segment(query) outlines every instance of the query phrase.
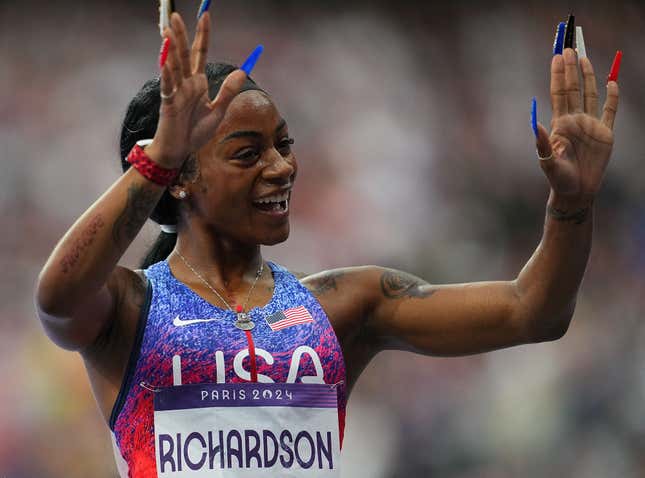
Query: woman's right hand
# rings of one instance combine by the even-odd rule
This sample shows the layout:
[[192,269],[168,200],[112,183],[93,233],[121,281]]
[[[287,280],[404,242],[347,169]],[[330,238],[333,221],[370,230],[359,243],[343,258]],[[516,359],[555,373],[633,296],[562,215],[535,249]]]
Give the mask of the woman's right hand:
[[210,16],[208,12],[204,13],[198,22],[196,34],[190,52],[188,48],[188,41],[186,29],[180,15],[175,12],[171,15],[170,28],[164,29],[164,38],[170,41],[167,60],[161,69],[161,102],[159,122],[153,141],[146,149],[146,154],[155,162],[166,169],[180,168],[187,157],[201,148],[210,140],[222,119],[229,104],[239,92],[246,79],[246,73],[241,70],[234,71],[227,77],[215,99],[211,100],[208,94],[208,83],[205,73],[208,49]]
[[[151,181],[131,167],[78,219],[59,242],[41,271],[36,287],[36,303],[39,316],[45,329],[54,342],[67,349],[100,353],[93,356],[90,369],[99,370],[99,388],[109,387],[120,382],[125,363],[111,355],[114,348],[107,345],[110,340],[123,340],[122,334],[133,333],[144,298],[143,282],[137,273],[118,265],[118,261],[134,239],[164,193],[165,188]],[[205,72],[208,38],[208,13],[202,14],[191,53],[188,48],[185,27],[179,15],[174,13],[171,18],[171,28],[165,29],[164,35],[170,42],[168,58],[162,68],[160,89],[165,97],[161,102],[159,121],[153,141],[146,149],[148,156],[160,166],[169,169],[179,168],[188,156],[202,147],[212,138],[230,102],[240,90],[246,78],[245,71],[236,70],[227,77],[217,97],[212,102],[208,95],[208,84]],[[98,339],[105,333],[105,341]],[[113,397],[107,401],[113,403]]]

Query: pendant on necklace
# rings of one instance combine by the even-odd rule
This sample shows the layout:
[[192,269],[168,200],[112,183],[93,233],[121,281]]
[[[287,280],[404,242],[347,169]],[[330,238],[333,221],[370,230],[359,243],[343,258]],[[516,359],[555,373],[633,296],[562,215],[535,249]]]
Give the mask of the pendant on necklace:
[[238,306],[236,312],[236,320],[234,324],[238,329],[246,331],[251,330],[255,327],[255,324],[250,318],[242,309],[242,307]]

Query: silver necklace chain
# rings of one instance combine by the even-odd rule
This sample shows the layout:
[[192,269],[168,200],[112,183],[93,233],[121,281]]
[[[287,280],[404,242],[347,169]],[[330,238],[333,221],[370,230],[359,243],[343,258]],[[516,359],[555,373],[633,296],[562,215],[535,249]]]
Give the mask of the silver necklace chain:
[[[222,301],[231,312],[238,314],[238,320],[240,320],[238,312],[234,311],[232,307],[229,304],[216,289],[212,287],[208,281],[200,274],[195,270],[179,251],[175,250],[176,253],[190,270]],[[242,306],[242,314],[246,309],[246,307],[253,291],[257,283],[263,272],[264,268],[264,263],[262,260],[254,281],[252,285]]]

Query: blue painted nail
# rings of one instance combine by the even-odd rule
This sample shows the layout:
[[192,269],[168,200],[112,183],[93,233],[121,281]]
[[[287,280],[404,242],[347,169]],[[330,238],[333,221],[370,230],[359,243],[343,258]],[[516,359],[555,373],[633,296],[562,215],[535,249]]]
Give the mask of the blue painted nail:
[[203,14],[207,11],[208,11],[211,1],[212,0],[202,0],[202,2],[199,9],[197,18],[200,19]]
[[242,70],[249,76],[264,49],[262,45],[258,45],[255,49],[249,56],[241,67]]
[[564,35],[566,26],[566,22],[560,22],[557,28],[553,48],[553,55],[561,54],[563,53]]
[[538,138],[537,115],[537,104],[536,99],[534,96],[532,99],[531,105],[531,109],[530,124],[534,133],[537,141]]

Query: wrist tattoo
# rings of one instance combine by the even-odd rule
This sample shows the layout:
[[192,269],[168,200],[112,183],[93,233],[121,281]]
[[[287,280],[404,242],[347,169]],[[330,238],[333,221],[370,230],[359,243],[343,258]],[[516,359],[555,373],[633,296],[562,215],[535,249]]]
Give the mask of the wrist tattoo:
[[122,212],[113,225],[112,234],[114,242],[118,247],[124,250],[134,238],[148,217],[150,212],[158,200],[157,193],[140,186],[133,185],[128,188],[128,195],[126,205]]
[[428,286],[428,283],[410,274],[398,271],[390,270],[386,270],[382,275],[380,279],[380,283],[383,295],[388,298],[392,299],[405,298],[422,298],[431,296],[436,291],[430,288],[422,288],[422,286]]
[[571,212],[551,206],[547,206],[547,211],[548,215],[554,219],[561,222],[572,222],[577,225],[582,224],[587,220],[591,208],[587,207]]
[[65,274],[69,273],[73,267],[77,264],[84,251],[87,250],[94,241],[98,232],[105,224],[101,215],[98,215],[91,219],[85,230],[81,233],[80,237],[75,240],[71,247],[69,252],[62,258],[61,263],[62,272]]

